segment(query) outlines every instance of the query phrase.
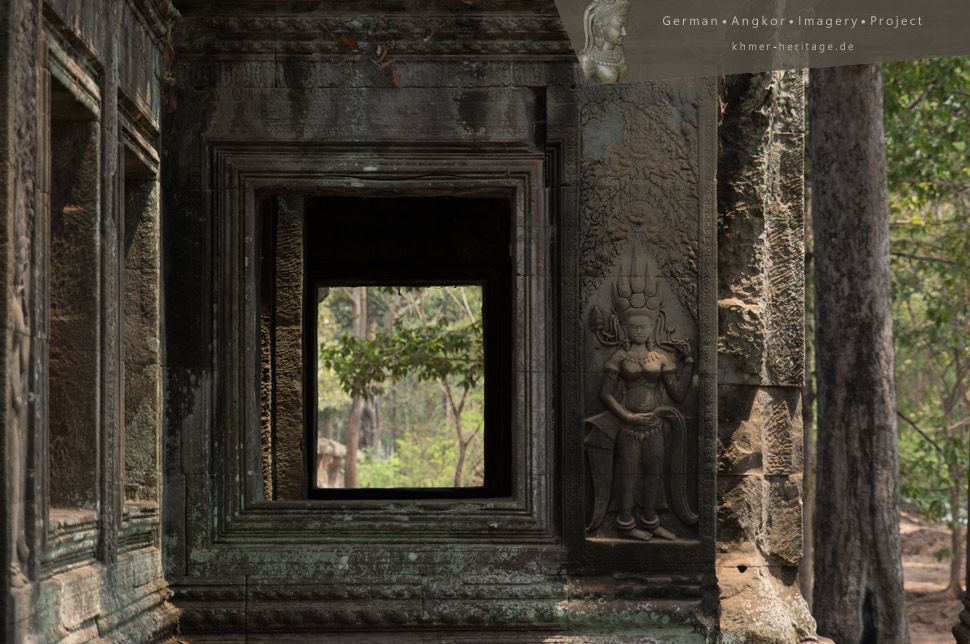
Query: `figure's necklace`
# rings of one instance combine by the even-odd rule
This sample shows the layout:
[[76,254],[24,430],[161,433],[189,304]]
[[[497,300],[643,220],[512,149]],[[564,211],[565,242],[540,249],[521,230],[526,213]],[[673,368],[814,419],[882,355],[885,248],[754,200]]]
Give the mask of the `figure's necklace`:
[[610,67],[620,67],[625,63],[622,48],[617,47],[609,50],[605,50],[601,48],[591,48],[586,53],[588,58],[598,65]]

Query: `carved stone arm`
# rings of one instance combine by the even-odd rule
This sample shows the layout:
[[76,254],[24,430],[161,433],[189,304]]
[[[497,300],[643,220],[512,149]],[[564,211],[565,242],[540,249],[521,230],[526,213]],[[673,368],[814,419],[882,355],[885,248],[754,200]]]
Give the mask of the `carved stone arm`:
[[608,369],[604,374],[600,392],[600,398],[607,409],[623,422],[631,422],[632,415],[623,407],[615,397],[615,393],[618,379],[618,373]]
[[688,344],[688,349],[676,357],[676,361],[670,364],[671,369],[665,369],[662,374],[663,381],[669,395],[676,404],[680,404],[685,398],[690,388],[695,369],[693,357]]

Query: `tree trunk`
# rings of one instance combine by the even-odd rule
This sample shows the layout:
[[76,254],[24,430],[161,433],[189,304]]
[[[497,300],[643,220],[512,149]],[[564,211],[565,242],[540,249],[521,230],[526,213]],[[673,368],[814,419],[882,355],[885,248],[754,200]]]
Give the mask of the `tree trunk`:
[[379,419],[378,404],[375,398],[370,398],[364,403],[363,414],[367,420],[364,444],[373,449],[376,453],[380,453],[382,448],[381,431]]
[[356,457],[359,446],[359,430],[363,413],[364,402],[364,398],[360,396],[355,396],[352,403],[350,416],[347,428],[347,438],[346,445],[347,451],[345,459],[344,487],[350,489],[356,489],[358,486],[357,471],[357,461]]
[[459,436],[458,442],[459,444],[459,454],[454,477],[454,487],[461,487],[462,479],[462,473],[466,456],[467,444],[461,436],[460,429],[460,424],[457,429]]
[[[813,570],[814,480],[815,437],[813,432],[815,391],[814,358],[812,335],[814,331],[814,316],[810,292],[806,288],[806,298],[805,327],[806,331],[805,348],[805,368],[802,401],[803,455],[803,479],[802,483],[803,513],[803,528],[804,534],[802,559],[799,565],[799,583],[801,594],[811,610],[812,604]],[[813,257],[810,249],[806,249],[805,266],[807,284],[812,284],[810,271],[813,264]],[[811,220],[809,203],[806,203],[806,241],[811,239]]]
[[813,607],[819,632],[841,643],[904,643],[909,642],[904,602],[898,518],[898,479],[890,281],[888,208],[881,72],[879,64],[810,70],[809,111],[815,265],[817,409],[817,471]]
[[[361,395],[354,395],[351,407],[350,417],[348,421],[346,441],[347,452],[345,460],[344,488],[357,488],[357,455],[359,444],[361,419],[363,414],[365,400]],[[359,338],[366,338],[368,326],[367,313],[367,287],[353,287],[351,297],[351,311],[354,318],[351,331]]]
[[950,492],[950,503],[951,513],[954,521],[951,536],[951,549],[952,557],[950,568],[949,582],[947,591],[954,597],[960,600],[963,596],[963,576],[965,572],[963,551],[964,531],[959,521],[960,509],[962,502],[962,487],[960,483],[960,472],[954,472],[955,476]]

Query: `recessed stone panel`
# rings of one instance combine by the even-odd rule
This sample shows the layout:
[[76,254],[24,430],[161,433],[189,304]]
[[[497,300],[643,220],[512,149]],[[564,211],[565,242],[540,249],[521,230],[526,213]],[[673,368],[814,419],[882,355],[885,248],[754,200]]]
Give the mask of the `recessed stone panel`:
[[[643,543],[645,561],[662,560],[664,546],[682,541],[700,543],[712,526],[713,419],[714,328],[709,315],[717,250],[713,245],[713,181],[714,149],[712,88],[701,82],[656,84],[636,89],[590,88],[580,109],[583,129],[580,254],[584,401],[583,436],[586,476],[585,530],[587,541],[599,545],[616,542]],[[706,559],[713,565],[713,552],[709,550]],[[698,549],[698,562],[706,556]]]

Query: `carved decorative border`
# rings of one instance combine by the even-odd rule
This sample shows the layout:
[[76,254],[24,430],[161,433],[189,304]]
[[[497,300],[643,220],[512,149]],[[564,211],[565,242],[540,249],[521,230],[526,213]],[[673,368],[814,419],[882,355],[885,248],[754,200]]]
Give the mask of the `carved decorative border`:
[[378,58],[377,47],[390,48],[382,62],[434,59],[450,55],[519,61],[524,57],[573,62],[575,55],[558,13],[554,7],[512,13],[469,9],[460,12],[436,10],[418,12],[358,7],[341,11],[337,8],[326,11],[298,12],[283,10],[277,13],[247,13],[245,8],[215,8],[216,13],[187,17],[178,27],[177,39],[179,55],[237,54],[250,58],[262,55],[303,56],[315,54],[348,58]]
[[700,452],[698,496],[702,513],[699,528],[703,554],[713,566],[715,556],[717,439],[717,338],[718,334],[717,279],[716,191],[717,127],[717,78],[699,79],[699,150],[700,156],[699,173],[699,239],[701,251],[699,270],[700,281],[698,290],[700,353],[700,423],[699,448]]

